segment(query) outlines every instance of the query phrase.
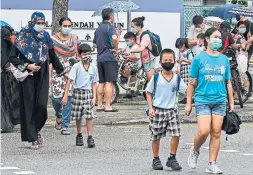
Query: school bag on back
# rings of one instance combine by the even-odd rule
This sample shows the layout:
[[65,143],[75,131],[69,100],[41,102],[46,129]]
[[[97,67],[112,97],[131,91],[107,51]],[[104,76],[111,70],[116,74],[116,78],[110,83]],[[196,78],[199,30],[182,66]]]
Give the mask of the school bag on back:
[[[152,102],[153,102],[156,91],[156,89],[159,77],[159,72],[155,74],[154,75],[154,81],[153,79],[154,83],[154,88],[152,94]],[[177,95],[175,103],[178,104],[178,92],[180,87],[181,77],[180,75],[177,75]],[[147,104],[146,107],[146,115],[149,116],[149,109]]]
[[149,49],[149,47],[146,48],[150,51],[148,52],[150,52],[155,56],[159,56],[162,50],[162,44],[161,46],[160,36],[148,30],[146,31],[145,31],[141,34],[140,39],[141,41],[142,39],[142,37],[147,34],[149,35],[151,42],[152,49]]

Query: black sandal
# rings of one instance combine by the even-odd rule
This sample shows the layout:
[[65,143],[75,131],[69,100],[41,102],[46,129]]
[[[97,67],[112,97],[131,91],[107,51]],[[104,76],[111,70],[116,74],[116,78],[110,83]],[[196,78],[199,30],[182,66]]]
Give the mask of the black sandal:
[[60,130],[62,129],[62,125],[61,127],[62,122],[61,119],[59,123],[57,120],[56,118],[56,120],[55,129]]

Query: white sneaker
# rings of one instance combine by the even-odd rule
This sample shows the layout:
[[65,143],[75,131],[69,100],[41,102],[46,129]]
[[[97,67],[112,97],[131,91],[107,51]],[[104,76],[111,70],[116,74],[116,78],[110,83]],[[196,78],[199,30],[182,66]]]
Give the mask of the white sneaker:
[[197,167],[197,162],[199,155],[199,153],[194,152],[194,147],[192,146],[190,150],[190,154],[188,158],[188,166],[192,169],[196,169]]
[[223,172],[218,166],[216,163],[217,162],[213,163],[209,163],[207,169],[206,167],[205,173],[212,174],[223,174]]

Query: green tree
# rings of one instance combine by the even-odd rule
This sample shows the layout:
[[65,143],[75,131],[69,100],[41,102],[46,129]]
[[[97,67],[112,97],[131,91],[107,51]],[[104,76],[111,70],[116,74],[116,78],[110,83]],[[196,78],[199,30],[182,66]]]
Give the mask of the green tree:
[[56,33],[60,30],[59,21],[62,17],[67,16],[68,16],[68,4],[69,0],[55,0],[53,1],[52,16],[52,34],[55,33]]

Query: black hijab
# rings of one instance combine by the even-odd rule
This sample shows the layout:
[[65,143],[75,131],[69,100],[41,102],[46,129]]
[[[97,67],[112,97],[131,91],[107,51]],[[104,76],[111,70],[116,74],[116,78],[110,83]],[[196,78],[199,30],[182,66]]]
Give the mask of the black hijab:
[[10,40],[11,31],[6,28],[2,28],[0,29],[1,31],[1,68],[3,71],[6,64],[7,64],[10,52],[12,47],[12,44]]

